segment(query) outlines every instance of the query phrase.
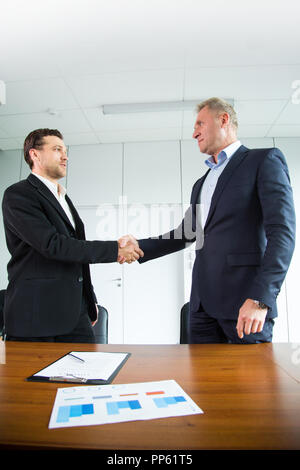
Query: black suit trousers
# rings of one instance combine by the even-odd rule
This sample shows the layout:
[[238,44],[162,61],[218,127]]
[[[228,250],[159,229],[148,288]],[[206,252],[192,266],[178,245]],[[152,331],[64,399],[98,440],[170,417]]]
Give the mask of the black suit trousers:
[[239,338],[236,328],[237,320],[218,318],[207,314],[200,303],[200,309],[196,313],[190,310],[189,314],[188,335],[190,344],[207,344],[211,343],[216,344],[220,343],[243,344],[252,344],[268,342],[272,342],[274,319],[270,318],[266,318],[262,331],[256,333],[244,334],[243,338]]

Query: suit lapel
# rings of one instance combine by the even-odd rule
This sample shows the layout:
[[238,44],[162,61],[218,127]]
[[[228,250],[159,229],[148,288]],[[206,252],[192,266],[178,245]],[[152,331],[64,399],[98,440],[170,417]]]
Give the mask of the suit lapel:
[[220,176],[217,183],[212,199],[211,203],[210,208],[206,222],[205,227],[206,228],[210,221],[216,208],[216,206],[222,193],[226,186],[229,182],[233,174],[241,163],[247,154],[248,150],[245,146],[241,145],[231,158],[229,162]]
[[193,190],[191,198],[191,202],[193,205],[199,203],[199,198],[201,189],[205,179],[207,176],[210,170],[210,168],[195,184]]
[[[42,194],[51,204],[57,211],[66,223],[74,230],[74,228],[71,223],[68,217],[58,201],[52,193],[44,183],[32,174],[30,174],[27,179],[32,185],[36,187],[40,194]],[[70,206],[69,202],[68,203]]]
[[192,214],[192,226],[194,231],[196,231],[197,221],[197,217],[199,217],[199,210],[198,210],[200,206],[199,205],[197,210],[197,205],[200,204],[200,197],[201,189],[205,179],[209,173],[210,169],[195,183],[191,196]]

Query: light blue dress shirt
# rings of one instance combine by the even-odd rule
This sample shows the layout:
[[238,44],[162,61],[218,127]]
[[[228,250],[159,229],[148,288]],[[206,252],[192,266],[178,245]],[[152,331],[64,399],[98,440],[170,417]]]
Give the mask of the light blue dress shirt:
[[225,168],[229,161],[231,156],[236,152],[241,145],[241,141],[236,141],[222,150],[218,156],[218,161],[219,162],[215,163],[213,156],[209,157],[205,162],[206,164],[211,170],[205,179],[201,189],[200,196],[200,203],[201,225],[203,230],[206,222],[210,207],[213,194],[217,185],[218,179]]

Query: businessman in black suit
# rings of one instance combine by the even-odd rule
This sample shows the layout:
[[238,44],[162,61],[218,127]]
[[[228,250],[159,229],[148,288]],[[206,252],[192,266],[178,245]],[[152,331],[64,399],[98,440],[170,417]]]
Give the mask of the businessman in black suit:
[[193,137],[197,140],[200,152],[211,156],[206,160],[209,169],[193,186],[190,205],[180,226],[176,229],[155,239],[136,240],[131,236],[124,237],[124,244],[130,239],[142,248],[145,255],[140,263],[186,248],[186,243],[196,241],[196,257],[193,269],[189,319],[190,343],[217,343],[221,342],[244,343],[271,342],[274,320],[277,315],[276,299],[290,263],[295,244],[295,215],[288,168],[282,152],[278,148],[260,149],[248,149],[237,140],[237,119],[235,111],[229,104],[218,98],[212,98],[199,104]]
[[94,342],[93,326],[97,320],[97,300],[92,287],[89,264],[115,262],[121,257],[130,263],[144,254],[133,242],[121,247],[117,241],[86,241],[83,223],[65,190],[57,181],[65,176],[68,158],[61,133],[56,130],[38,129],[28,135],[24,143],[24,156],[32,171],[28,178],[10,186],[5,191],[2,204],[4,224],[7,246],[11,256],[8,266],[8,286],[6,291],[4,311],[4,325],[6,340],[74,342]]

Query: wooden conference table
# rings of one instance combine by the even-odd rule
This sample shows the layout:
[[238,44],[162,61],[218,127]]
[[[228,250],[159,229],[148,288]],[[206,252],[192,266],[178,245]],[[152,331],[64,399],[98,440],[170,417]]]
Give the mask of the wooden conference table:
[[[18,449],[133,449],[210,449],[263,449],[267,450],[300,449],[300,345],[284,344],[224,345],[99,345],[7,342],[2,345],[0,361],[0,447]],[[76,351],[100,351],[131,352],[131,356],[115,378],[113,383],[130,383],[174,379],[197,404],[205,414],[93,426],[47,429],[56,393],[58,387],[75,386],[67,384],[27,382],[26,378],[71,350]]]

